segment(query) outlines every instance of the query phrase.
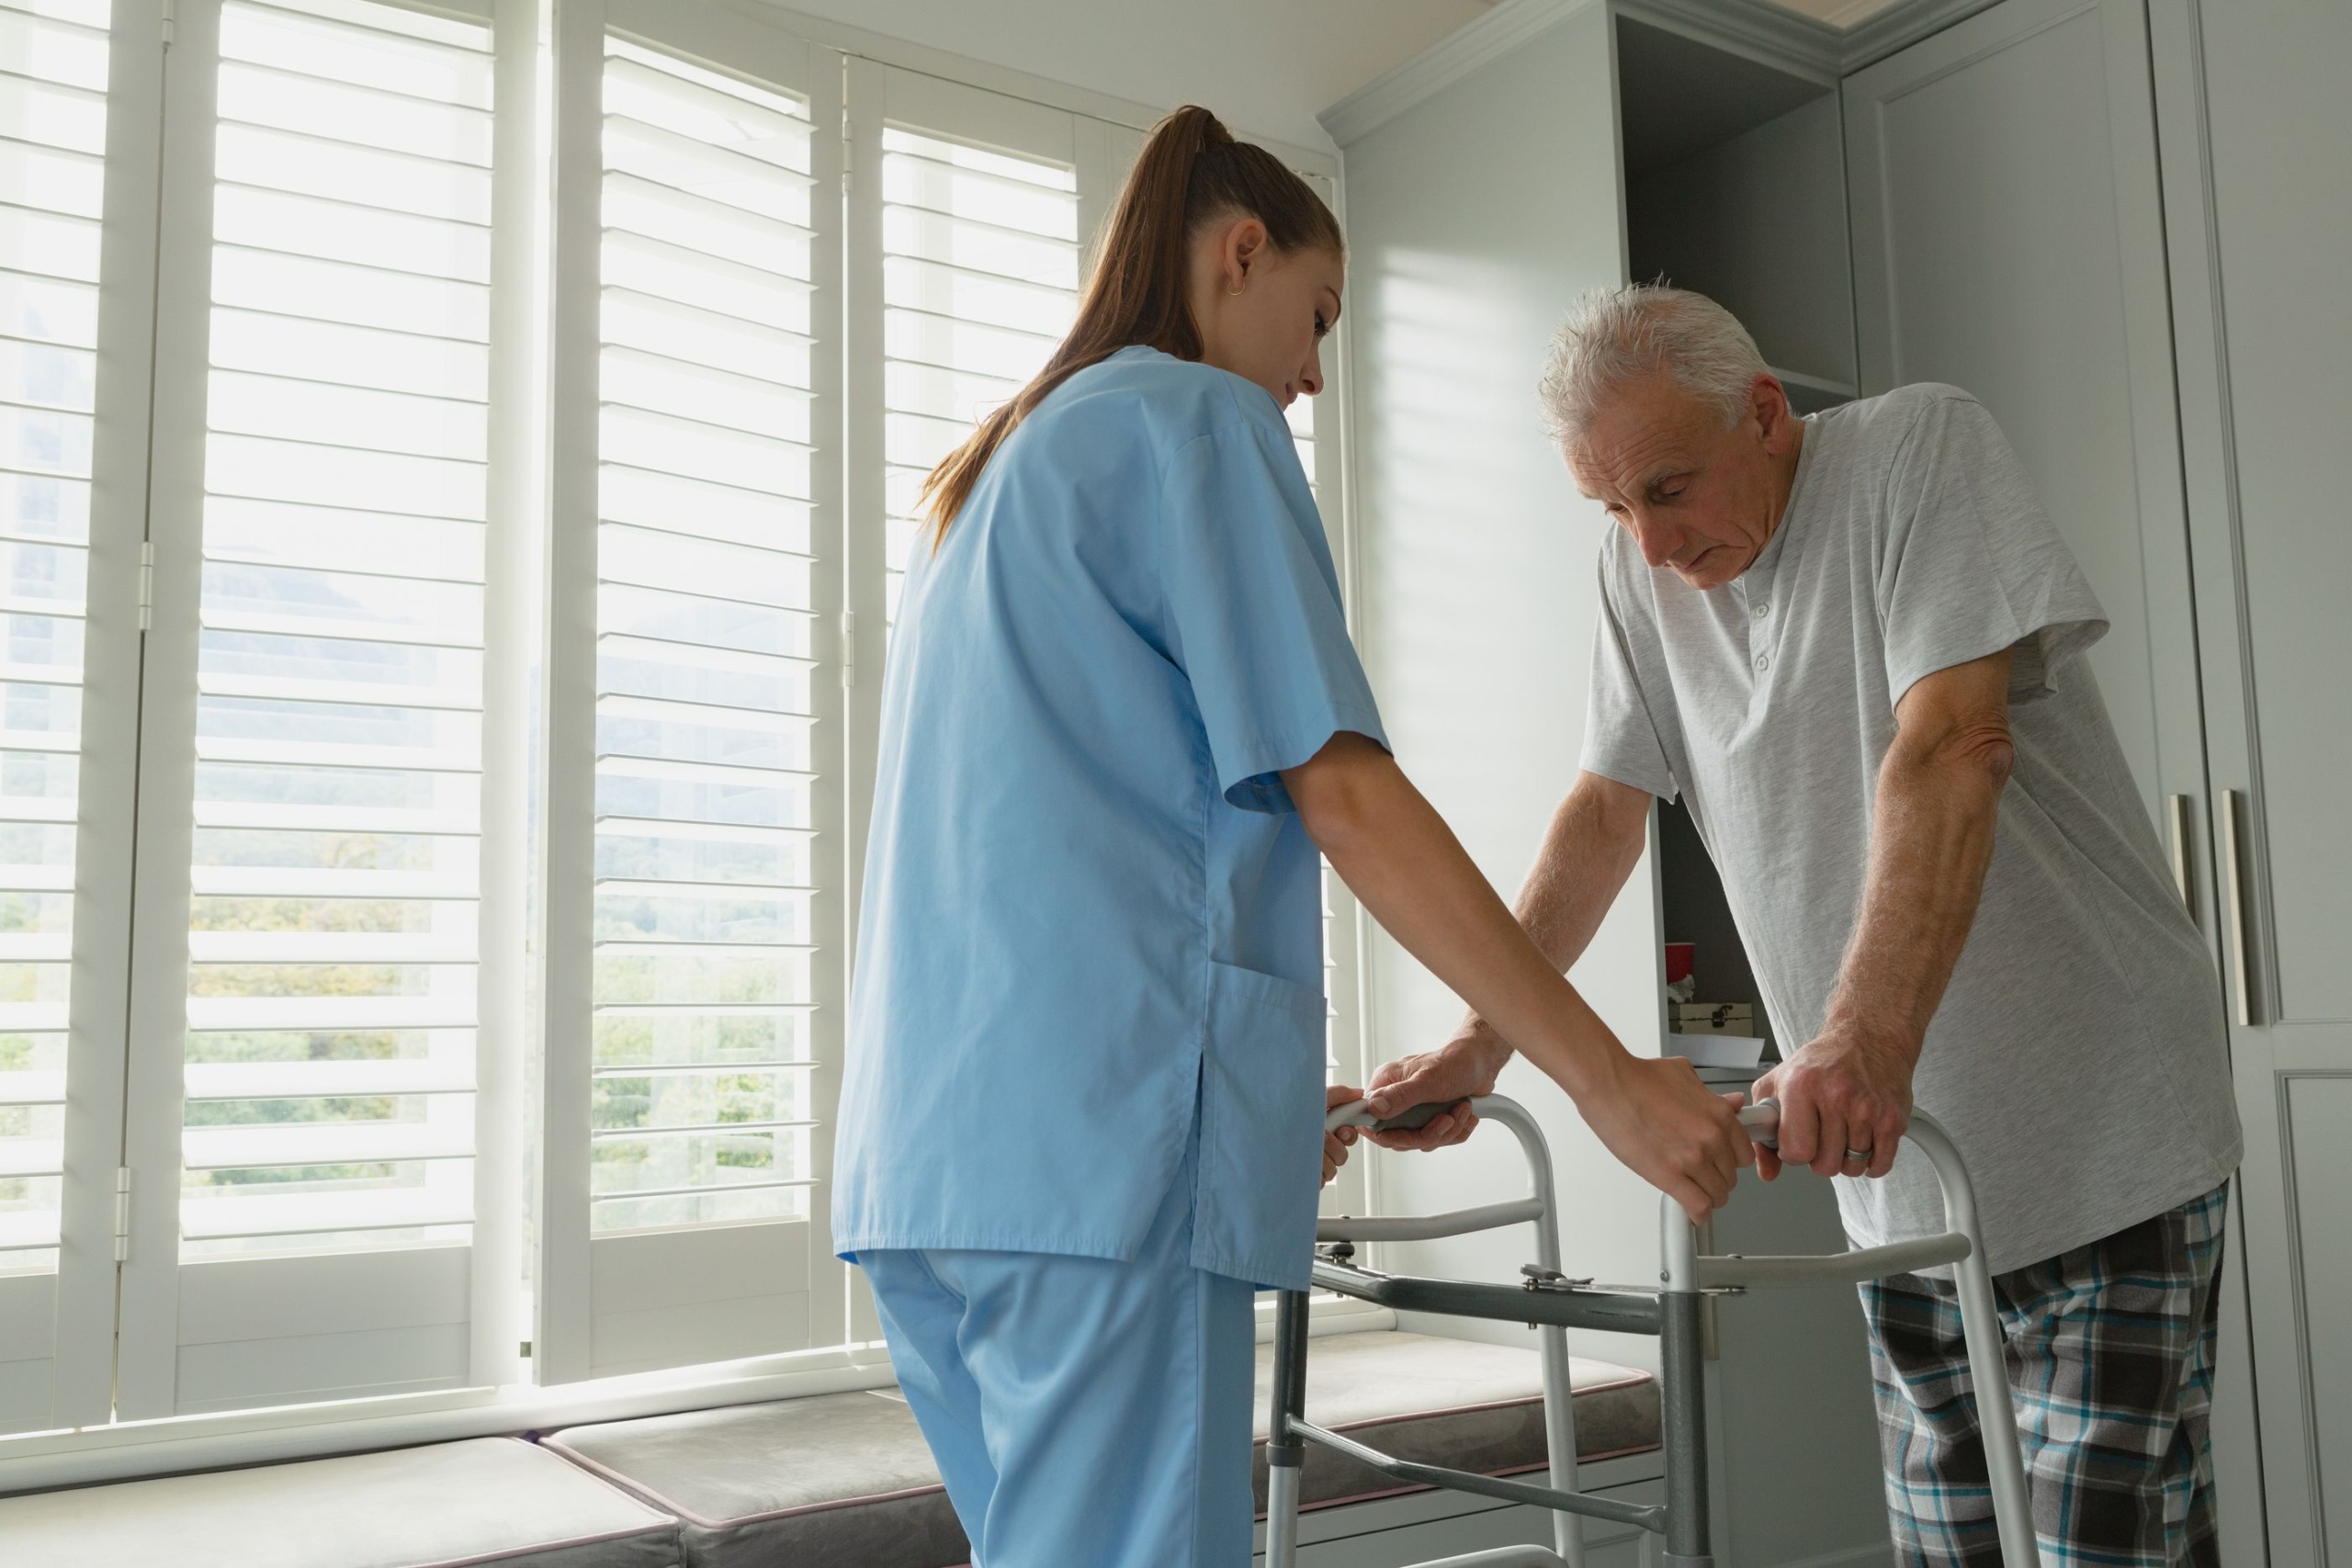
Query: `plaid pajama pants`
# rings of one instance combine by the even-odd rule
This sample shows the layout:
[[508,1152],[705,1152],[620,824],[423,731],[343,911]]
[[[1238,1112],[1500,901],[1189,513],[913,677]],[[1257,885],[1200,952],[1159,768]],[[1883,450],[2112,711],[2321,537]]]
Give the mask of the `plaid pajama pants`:
[[[2050,1568],[2219,1568],[2209,1432],[2227,1187],[2109,1236],[1994,1280],[2042,1562]],[[1860,1287],[1870,1327],[1882,1452],[1897,1563],[1904,1568],[1988,1568],[2001,1562],[1954,1286],[1946,1281],[1903,1274]]]

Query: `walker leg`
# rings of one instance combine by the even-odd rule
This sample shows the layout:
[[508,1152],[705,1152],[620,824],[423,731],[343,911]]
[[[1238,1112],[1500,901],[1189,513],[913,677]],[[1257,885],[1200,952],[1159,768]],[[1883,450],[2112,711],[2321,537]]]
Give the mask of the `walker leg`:
[[1954,1266],[1958,1300],[2005,1568],[2038,1568],[2041,1562],[2007,1368],[2004,1334],[1986,1260],[1973,1186],[1958,1150],[1946,1130],[1928,1113],[1915,1110],[1906,1134],[1928,1155],[1942,1186],[1947,1228],[1968,1237],[1972,1247]]
[[1295,1568],[1297,1546],[1297,1520],[1305,1443],[1290,1429],[1290,1420],[1303,1418],[1307,1331],[1307,1299],[1303,1292],[1278,1292],[1272,1369],[1268,1458],[1268,1503],[1265,1568]]
[[1980,1431],[1984,1444],[2003,1562],[2007,1568],[2038,1568],[2041,1561],[2020,1450],[2013,1398],[2007,1370],[2004,1336],[1986,1264],[1980,1247],[1953,1266]]
[[[1565,1328],[1548,1325],[1539,1330],[1545,1403],[1546,1431],[1550,1484],[1557,1491],[1577,1491],[1577,1442],[1571,1366]],[[1579,1516],[1559,1511],[1554,1515],[1555,1554],[1569,1568],[1584,1568],[1583,1524]]]
[[1704,1398],[1702,1297],[1694,1292],[1670,1290],[1661,1293],[1661,1401],[1668,1516],[1663,1562],[1666,1568],[1713,1568],[1710,1539]]

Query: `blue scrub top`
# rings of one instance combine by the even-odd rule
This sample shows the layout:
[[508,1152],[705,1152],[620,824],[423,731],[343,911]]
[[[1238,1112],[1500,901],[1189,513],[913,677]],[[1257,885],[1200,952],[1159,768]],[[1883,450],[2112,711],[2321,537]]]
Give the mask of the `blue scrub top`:
[[1386,742],[1344,618],[1324,530],[1279,406],[1264,389],[1230,373],[1135,346],[1073,376],[1033,411],[994,457],[936,554],[918,546],[889,655],[835,1161],[834,1244],[843,1256],[883,1247],[1014,1250],[1131,1259],[1194,1145],[1193,1266],[1264,1285],[1306,1285],[1318,1189],[1325,1035],[1318,861],[1277,773],[1309,760],[1340,730]]

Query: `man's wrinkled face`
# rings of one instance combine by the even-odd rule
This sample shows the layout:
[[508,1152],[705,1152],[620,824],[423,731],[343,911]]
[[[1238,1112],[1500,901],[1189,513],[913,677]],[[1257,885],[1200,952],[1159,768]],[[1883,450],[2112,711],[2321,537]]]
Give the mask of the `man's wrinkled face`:
[[1651,569],[1668,568],[1691,587],[1707,591],[1729,583],[1747,570],[1765,547],[1787,499],[1786,461],[1803,437],[1777,381],[1759,376],[1741,417],[1726,425],[1720,405],[1694,396],[1663,371],[1634,379],[1619,388],[1566,456],[1581,492],[1604,505],[1612,520],[1628,532]]

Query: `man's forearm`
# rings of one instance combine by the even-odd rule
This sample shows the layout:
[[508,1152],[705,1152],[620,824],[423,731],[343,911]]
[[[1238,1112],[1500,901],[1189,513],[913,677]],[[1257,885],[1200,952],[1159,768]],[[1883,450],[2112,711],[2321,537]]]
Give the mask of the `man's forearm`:
[[[1645,841],[1649,795],[1595,775],[1582,773],[1552,818],[1535,862],[1513,903],[1513,913],[1536,947],[1564,975],[1582,955],[1638,859]],[[1479,1035],[1500,1047],[1500,1039],[1473,1012],[1464,1018],[1459,1033]]]
[[1914,1062],[1972,928],[1993,852],[1999,799],[2007,776],[2009,760],[2006,733],[1972,746],[1966,739],[1928,749],[1897,742],[1882,766],[1876,794],[1864,900],[1830,1002],[1825,1031],[1852,1028],[1904,1050]]
[[1780,1154],[1758,1156],[1768,1180],[1783,1158],[1824,1176],[1883,1177],[1892,1168],[1912,1107],[1912,1081],[1925,1035],[1968,938],[1994,852],[1999,803],[2015,761],[2006,696],[2012,657],[2007,650],[1922,676],[1904,694],[1896,708],[1897,729],[1878,773],[1861,902],[1821,1030],[1756,1083],[1757,1096],[1781,1100]]

